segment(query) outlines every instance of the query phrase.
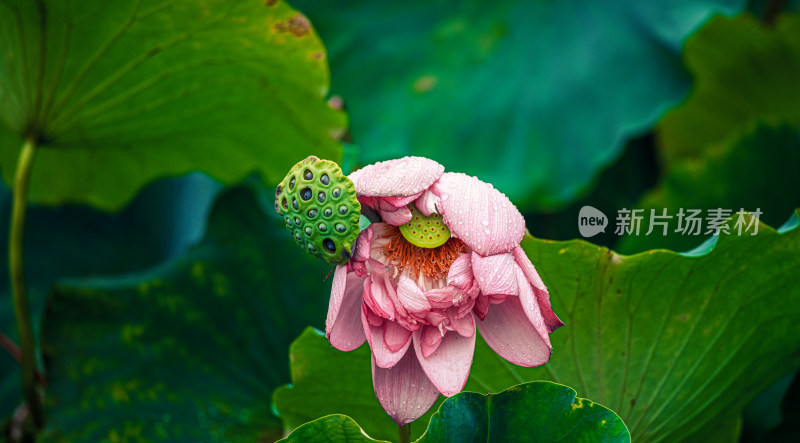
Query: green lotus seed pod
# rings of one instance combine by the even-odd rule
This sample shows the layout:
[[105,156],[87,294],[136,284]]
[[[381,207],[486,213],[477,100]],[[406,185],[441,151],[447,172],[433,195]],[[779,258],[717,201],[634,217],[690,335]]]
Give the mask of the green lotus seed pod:
[[350,259],[353,245],[360,231],[359,222],[361,207],[352,181],[343,174],[340,167],[334,162],[310,156],[295,165],[277,187],[275,205],[276,212],[285,219],[287,229],[294,237],[297,244],[313,256],[321,258],[334,265],[342,265]]
[[431,214],[431,216],[425,216],[413,203],[409,207],[412,214],[411,220],[407,223],[399,227],[401,233],[407,241],[416,246],[423,248],[435,248],[444,244],[452,236],[449,228],[443,223],[441,214]]

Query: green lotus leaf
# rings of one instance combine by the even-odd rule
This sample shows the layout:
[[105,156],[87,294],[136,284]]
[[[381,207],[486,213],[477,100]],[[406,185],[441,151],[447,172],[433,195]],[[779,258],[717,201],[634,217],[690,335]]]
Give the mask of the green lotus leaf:
[[30,201],[52,205],[70,202],[88,204],[106,210],[116,210],[126,204],[144,184],[159,178],[200,170],[228,185],[255,173],[274,185],[297,160],[313,153],[336,161],[342,155],[335,138],[344,128],[345,116],[325,103],[329,80],[325,49],[305,17],[282,2],[209,0],[201,2],[186,0],[86,0],[66,2],[61,0],[1,0],[0,5],[0,168],[6,181],[10,183],[23,141],[34,138],[40,149],[33,169]]
[[439,161],[450,171],[466,172],[493,184],[524,209],[562,207],[587,187],[597,172],[617,157],[627,140],[651,129],[667,109],[679,103],[688,92],[691,82],[679,57],[684,40],[714,14],[736,14],[746,6],[743,0],[595,1],[515,1],[489,4],[479,1],[423,1],[387,2],[324,0],[299,0],[292,3],[310,17],[329,49],[332,73],[332,92],[341,96],[348,111],[352,137],[361,149],[360,160],[364,164],[405,155],[422,155]]
[[48,382],[46,401],[47,428],[41,438],[50,441],[271,441],[281,437],[282,423],[271,413],[270,398],[273,389],[289,380],[287,345],[309,324],[322,324],[331,283],[324,280],[331,266],[308,257],[283,230],[283,221],[274,214],[271,201],[266,202],[267,217],[251,191],[237,188],[220,197],[212,213],[206,238],[182,257],[147,272],[119,277],[72,280],[59,284],[48,297],[41,342]]
[[[463,392],[447,399],[433,416],[424,435],[416,442],[421,443],[429,442],[444,443],[511,441],[522,442],[630,442],[630,436],[622,420],[611,411],[586,399],[576,397],[575,391],[568,387],[549,382],[531,382],[512,387],[498,394],[483,395],[470,392]],[[298,427],[282,442],[375,442],[349,416],[339,414],[326,416]]]
[[749,130],[755,122],[791,123],[796,127],[800,126],[800,108],[796,105],[800,100],[800,85],[796,80],[800,74],[800,13],[784,13],[779,17],[774,29],[766,26],[748,14],[733,18],[715,18],[687,40],[684,52],[684,61],[694,77],[693,90],[683,104],[667,114],[658,126],[662,157],[669,162],[700,155],[711,145],[730,143]]

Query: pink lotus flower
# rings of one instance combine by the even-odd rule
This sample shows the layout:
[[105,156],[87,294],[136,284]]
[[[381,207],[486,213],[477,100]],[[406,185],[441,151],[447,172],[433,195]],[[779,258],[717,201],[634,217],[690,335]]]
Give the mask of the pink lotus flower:
[[548,335],[563,324],[552,310],[547,289],[533,266],[519,245],[525,233],[524,219],[507,197],[489,184],[463,174],[444,172],[444,167],[427,158],[407,157],[366,166],[350,175],[362,205],[374,209],[382,219],[360,232],[349,263],[336,267],[326,324],[326,334],[332,346],[348,352],[368,341],[372,352],[372,369],[374,389],[381,405],[399,426],[410,423],[424,414],[434,403],[440,393],[451,396],[461,391],[467,380],[473,358],[477,328],[486,342],[502,357],[514,364],[530,367],[547,363],[552,350]]

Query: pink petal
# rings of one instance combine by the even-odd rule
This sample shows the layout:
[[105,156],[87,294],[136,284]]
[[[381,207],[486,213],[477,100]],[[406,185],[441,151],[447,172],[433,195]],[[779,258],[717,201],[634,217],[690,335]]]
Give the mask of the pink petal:
[[[404,344],[394,350],[390,349],[385,340],[385,330],[392,321],[385,320],[383,325],[379,326],[374,326],[369,322],[366,314],[362,308],[362,321],[364,332],[368,341],[374,358],[376,363],[379,367],[386,368],[394,366],[403,356],[406,352],[411,342],[411,335],[409,334]],[[393,330],[390,334],[393,341],[398,338],[393,335],[397,330]],[[400,325],[396,327],[402,328]]]
[[365,263],[369,258],[370,250],[370,244],[372,237],[372,229],[368,228],[361,231],[356,240],[353,250],[353,257],[347,262],[348,269],[355,273],[360,277],[364,278],[367,277],[368,273]]
[[509,295],[501,294],[492,294],[494,295],[489,295],[489,302],[492,304],[499,304],[504,302],[508,299]]
[[[517,283],[516,274],[518,267],[514,260],[513,255],[509,253],[494,255],[487,257],[483,257],[474,252],[471,257],[472,271],[482,293],[489,296],[496,295],[519,295],[519,287]],[[489,297],[502,300],[505,297]]]
[[415,205],[425,216],[429,216],[433,213],[438,213],[438,208],[440,203],[440,199],[435,193],[430,190],[427,190],[421,194],[419,198],[415,201]]
[[430,312],[429,312],[425,315],[425,319],[432,325],[438,326],[446,317],[442,314],[440,312],[432,311]]
[[[370,325],[378,327],[383,325],[385,321],[384,318],[377,315],[364,303],[362,303],[362,314],[365,315],[367,321]],[[362,323],[364,318],[362,317]]]
[[434,308],[445,308],[451,306],[453,303],[453,297],[457,289],[451,286],[447,286],[443,288],[433,289],[425,292],[425,296],[428,302]]
[[464,337],[456,333],[446,333],[441,343],[435,351],[426,358],[421,347],[421,331],[415,331],[413,340],[416,354],[424,372],[439,391],[446,396],[451,396],[461,391],[466,383],[472,363],[475,345],[475,334],[470,337]]
[[521,247],[516,247],[513,252],[516,263],[519,265],[528,281],[533,285],[533,291],[544,319],[546,325],[549,332],[553,332],[564,324],[553,311],[547,289],[535,268]]
[[395,322],[387,321],[385,324],[383,338],[385,344],[391,352],[399,352],[403,347],[407,347],[412,332]]
[[363,295],[364,301],[372,310],[376,314],[387,319],[394,320],[395,316],[395,308],[392,299],[395,295],[389,293],[396,291],[386,276],[378,272],[374,272],[368,276],[364,281],[364,288]]
[[519,301],[527,318],[537,332],[551,349],[552,347],[549,338],[549,331],[547,328],[538,303],[534,295],[533,290],[522,271],[518,269],[517,273],[520,289]]
[[397,197],[393,196],[385,197],[380,197],[380,199],[396,208],[399,208],[407,206],[410,203],[416,200],[422,193],[417,193],[412,195],[403,197]]
[[431,326],[425,326],[419,330],[421,335],[419,339],[417,339],[422,350],[422,355],[427,358],[429,356],[438,348],[443,338],[441,331],[437,327]]
[[483,256],[488,256],[512,251],[521,241],[525,232],[525,223],[523,217],[506,196],[487,183],[481,181],[477,178],[458,173],[444,173],[432,189],[441,199],[440,208],[444,221],[454,235],[462,240],[474,251]]
[[397,289],[398,298],[400,302],[409,312],[418,313],[424,312],[430,310],[431,306],[423,291],[419,288],[415,282],[405,275],[403,273],[399,279]]
[[404,207],[396,208],[387,203],[380,202],[378,212],[383,222],[396,226],[400,226],[410,221],[412,217],[412,213],[408,207]]
[[331,295],[329,301],[329,307],[326,320],[326,334],[329,333],[334,324],[336,318],[343,302],[347,279],[348,270],[346,265],[341,265],[336,267],[332,283]]
[[473,276],[471,258],[470,254],[462,254],[452,263],[448,272],[448,284],[452,285],[460,289],[464,290],[470,286],[473,280]]
[[355,261],[365,262],[370,256],[370,245],[373,235],[373,229],[368,228],[361,231],[356,240],[351,260],[357,260]]
[[438,398],[439,392],[430,381],[421,368],[415,353],[407,352],[401,360],[389,369],[379,367],[373,355],[372,360],[372,376],[375,393],[381,405],[390,417],[400,426],[413,422],[423,415],[431,408]]
[[537,366],[545,363],[549,360],[552,349],[549,342],[549,338],[545,330],[539,331],[530,321],[526,315],[520,303],[520,297],[509,297],[507,301],[501,304],[491,305],[484,320],[477,322],[479,332],[489,346],[502,357],[514,364],[528,367]]
[[338,266],[334,276],[332,294],[329,304],[328,316],[326,320],[326,334],[332,346],[343,351],[351,351],[362,345],[366,339],[360,319],[363,287],[363,280],[354,273],[348,273],[345,266]]
[[464,316],[458,317],[458,309],[452,308],[447,311],[450,324],[457,333],[465,337],[472,337],[475,333],[475,327],[476,329],[474,318],[471,312],[467,312]]
[[388,196],[401,197],[415,195],[429,188],[443,173],[445,167],[432,160],[421,157],[405,157],[400,159],[390,160],[369,165],[356,171],[348,176],[354,183],[357,194],[369,196]]
[[483,321],[487,315],[490,303],[488,296],[484,295],[485,294],[481,294],[476,298],[473,312],[477,315],[480,320]]

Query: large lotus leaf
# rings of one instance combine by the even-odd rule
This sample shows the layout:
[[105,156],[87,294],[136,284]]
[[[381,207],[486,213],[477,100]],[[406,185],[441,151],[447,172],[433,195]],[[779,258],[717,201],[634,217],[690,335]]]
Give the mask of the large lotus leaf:
[[290,443],[333,443],[337,442],[358,443],[369,443],[373,442],[382,443],[389,443],[385,440],[376,440],[368,436],[360,426],[351,418],[345,415],[339,414],[333,414],[315,420],[299,427],[288,436],[280,441]]
[[507,442],[631,442],[631,437],[624,423],[614,412],[589,400],[578,397],[572,388],[550,382],[531,382],[512,387],[498,394],[483,395],[470,392],[461,393],[447,399],[432,418],[427,430],[420,442]]
[[[658,249],[626,257],[583,241],[554,242],[526,237],[521,244],[550,289],[554,308],[567,325],[551,335],[554,352],[549,364],[535,368],[520,368],[498,357],[482,340],[478,340],[467,391],[496,392],[530,380],[549,380],[575,387],[578,394],[611,408],[627,423],[634,441],[733,441],[742,409],[754,395],[800,365],[800,274],[800,232],[796,224],[782,234],[761,223],[756,236],[752,236],[755,225],[743,236],[722,236],[716,243],[708,242],[691,256]],[[386,414],[380,409],[366,380],[359,391],[348,387],[349,399],[325,400],[326,392],[338,393],[342,378],[328,376],[328,361],[344,364],[339,351],[330,348],[324,337],[306,334],[292,346],[292,361],[303,360],[307,352],[315,358],[318,371],[308,366],[293,367],[293,385],[275,391],[275,405],[281,417],[291,425],[285,414],[305,409],[304,414],[314,419],[330,412],[317,409],[317,402],[376,405],[346,412],[359,423],[375,422]],[[349,367],[337,367],[336,374],[351,373],[367,379],[371,367],[365,351],[357,350],[363,355],[352,355]],[[377,433],[363,425],[372,436]]]
[[[666,248],[678,251],[686,251],[697,245],[702,238],[713,235],[709,218],[714,216],[709,210],[723,209],[733,213],[743,209],[749,211],[761,210],[760,219],[774,225],[782,223],[792,208],[800,206],[800,195],[792,190],[800,189],[800,176],[797,172],[797,166],[800,162],[800,131],[788,125],[758,125],[732,142],[710,146],[701,157],[683,159],[670,164],[658,187],[648,193],[634,207],[643,210],[639,235],[628,235],[620,239],[616,249],[623,253],[631,253],[658,248]],[[682,207],[687,215],[690,209],[699,209],[701,222],[700,234],[688,234],[678,230],[678,213]],[[666,234],[662,226],[655,225],[650,233],[651,214],[662,215],[665,208],[670,219],[660,219],[668,222]]]
[[287,346],[309,323],[321,324],[326,312],[330,282],[323,281],[331,266],[309,258],[286,233],[281,219],[265,215],[251,192],[239,189],[222,196],[213,210],[206,239],[180,259],[146,273],[115,278],[75,280],[61,284],[51,291],[43,324],[42,345],[48,380],[46,407],[48,426],[44,437],[57,441],[256,441],[281,438],[281,424],[270,411],[271,390],[289,380]]
[[[27,292],[31,305],[34,327],[38,331],[39,320],[48,290],[60,278],[115,274],[135,271],[151,267],[184,252],[187,247],[200,239],[210,204],[219,185],[198,174],[160,181],[147,186],[124,210],[116,214],[98,212],[82,206],[46,207],[32,205],[27,211],[25,253]],[[21,378],[17,361],[0,349],[0,423],[22,402]],[[0,301],[0,331],[17,342],[17,328],[7,272],[7,254],[0,254]],[[8,233],[11,193],[0,184],[0,233]],[[7,235],[0,235],[0,252],[8,249]]]
[[[531,382],[512,387],[500,393],[483,395],[470,392],[463,392],[447,399],[432,417],[425,434],[417,442],[455,443],[473,442],[630,442],[630,436],[624,423],[614,412],[589,400],[577,397],[574,389],[550,382]],[[330,415],[300,426],[282,442],[374,442],[350,417],[343,415]]]
[[0,165],[5,181],[10,182],[24,138],[35,138],[41,148],[34,167],[30,196],[32,201],[50,204],[69,202],[87,203],[110,211],[127,203],[140,187],[156,178],[200,170],[225,183],[233,183],[256,171],[269,182],[277,183],[290,166],[310,153],[337,160],[341,153],[333,137],[344,127],[344,116],[324,103],[329,77],[325,49],[305,18],[283,2],[256,0],[231,1],[155,0],[41,0],[1,0],[0,5]]
[[738,132],[745,131],[756,121],[771,120],[777,122],[787,121],[800,126],[800,83],[796,82],[800,74],[800,13],[787,13],[780,17],[774,28],[767,27],[748,14],[733,18],[717,18],[711,21],[688,40],[684,52],[685,63],[694,76],[694,87],[686,102],[666,115],[659,126],[662,156],[669,161],[698,155],[711,144],[715,144],[738,137]]
[[352,137],[360,145],[362,163],[410,154],[421,155],[440,161],[449,170],[469,173],[494,184],[518,204],[539,208],[557,206],[571,200],[602,167],[610,163],[619,153],[627,139],[650,129],[668,108],[676,104],[688,93],[690,81],[680,61],[680,49],[685,39],[714,13],[734,14],[746,6],[743,0],[595,1],[518,0],[510,2],[456,1],[432,2],[424,1],[388,2],[328,0],[299,0],[292,3],[309,16],[326,43],[331,61],[333,92],[342,96],[350,117]]

